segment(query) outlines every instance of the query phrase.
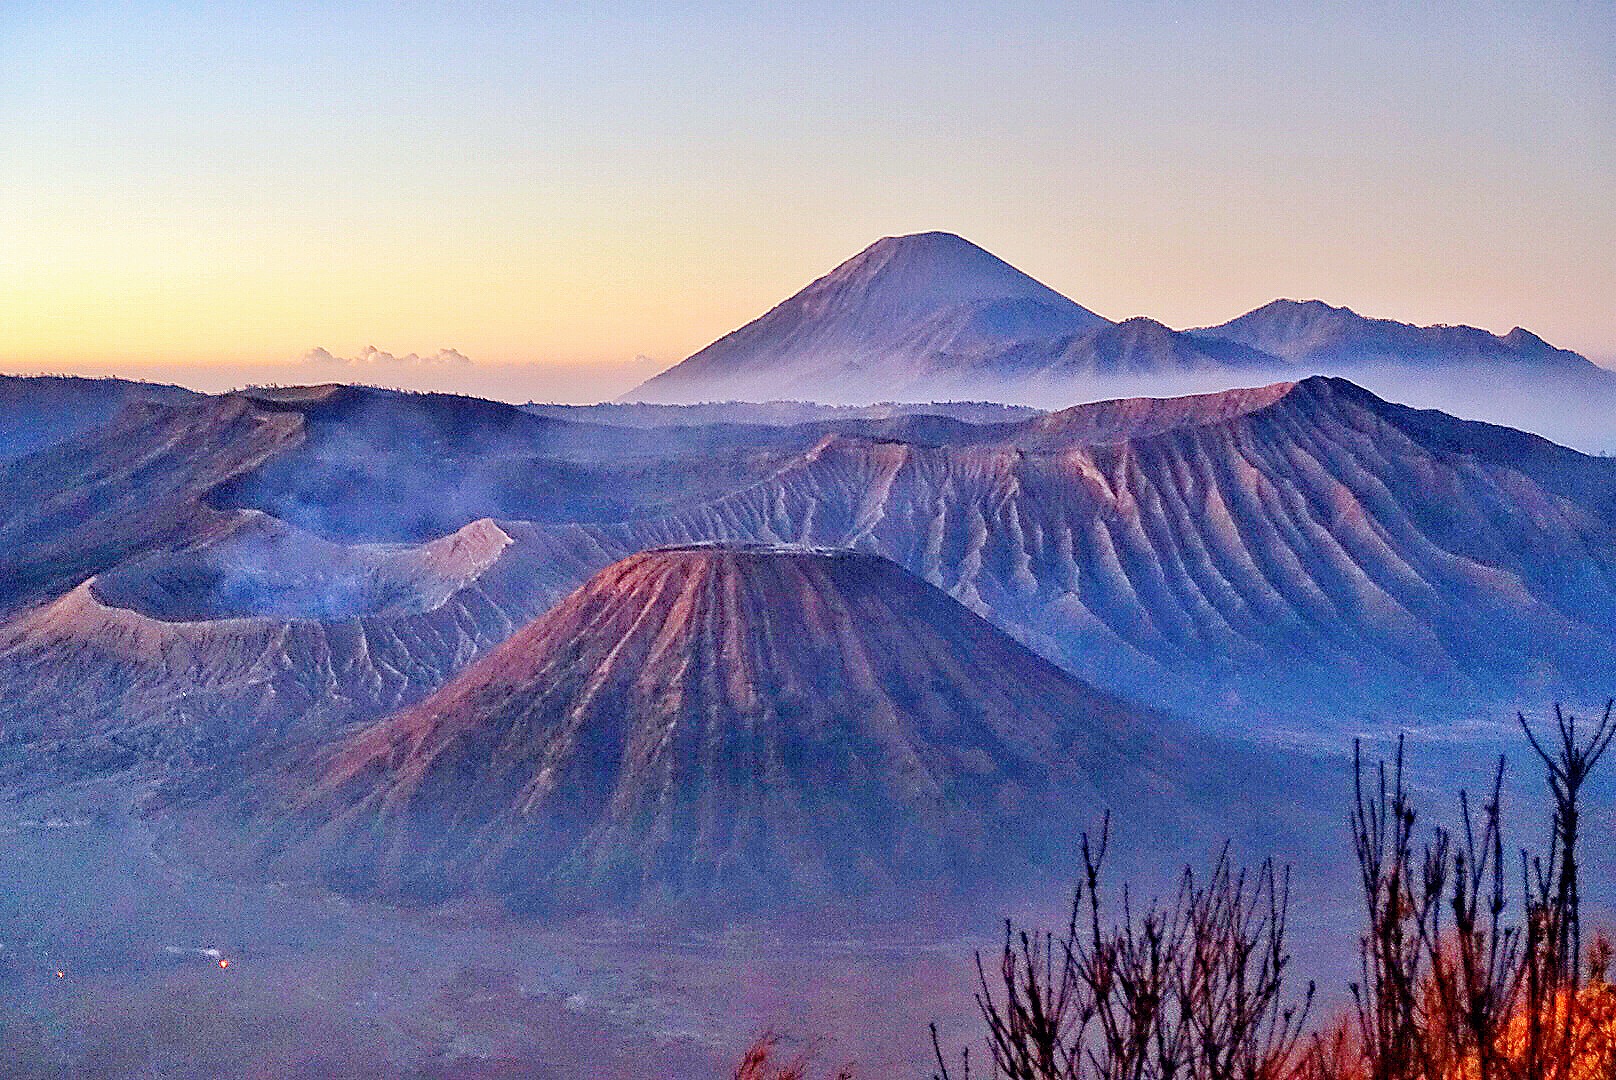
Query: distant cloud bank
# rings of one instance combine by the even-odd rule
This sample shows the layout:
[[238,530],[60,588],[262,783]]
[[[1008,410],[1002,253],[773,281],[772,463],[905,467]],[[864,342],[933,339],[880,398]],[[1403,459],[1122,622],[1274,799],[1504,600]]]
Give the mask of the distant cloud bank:
[[315,347],[306,352],[301,359],[304,364],[393,367],[416,366],[470,366],[474,361],[454,348],[441,349],[434,353],[422,355],[413,352],[400,356],[368,345],[353,357],[343,357],[335,355],[323,347]]

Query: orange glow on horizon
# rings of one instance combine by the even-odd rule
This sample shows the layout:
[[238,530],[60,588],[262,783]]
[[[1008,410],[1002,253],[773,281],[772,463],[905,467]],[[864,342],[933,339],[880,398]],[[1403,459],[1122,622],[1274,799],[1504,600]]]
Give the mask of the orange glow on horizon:
[[452,348],[493,369],[531,364],[538,372],[509,393],[552,395],[551,367],[599,393],[620,393],[644,378],[637,355],[667,367],[760,314],[881,236],[940,229],[958,233],[1108,319],[1147,314],[1177,328],[1222,322],[1278,297],[1317,298],[1398,321],[1466,323],[1502,333],[1517,324],[1599,361],[1616,359],[1608,302],[1615,289],[1608,5],[1401,5],[1367,21],[1349,5],[1291,4],[1260,20],[1222,5],[950,5],[919,21],[902,4],[853,5],[809,19],[793,7],[763,5],[739,19],[721,5],[639,6],[607,16],[563,4],[503,5],[500,17],[466,18],[452,5],[179,5],[161,17],[130,19],[119,5],[22,5],[0,34],[6,154],[0,160],[0,371],[110,373],[187,382],[299,381],[298,359],[316,346],[346,357],[370,343],[399,355]]

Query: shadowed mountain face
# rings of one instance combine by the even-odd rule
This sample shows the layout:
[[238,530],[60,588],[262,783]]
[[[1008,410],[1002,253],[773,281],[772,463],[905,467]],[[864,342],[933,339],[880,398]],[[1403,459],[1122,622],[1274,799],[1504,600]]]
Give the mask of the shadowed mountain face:
[[121,411],[111,423],[13,461],[0,462],[0,614],[66,592],[94,574],[147,552],[203,542],[230,524],[230,517],[204,502],[204,495],[299,443],[303,434],[296,414],[267,412],[243,395],[230,395],[172,404],[138,402]]
[[156,551],[174,551],[218,541],[261,510],[283,521],[342,539],[430,540],[490,514],[517,508],[517,516],[546,517],[555,500],[588,492],[590,470],[568,456],[628,451],[636,434],[532,416],[512,406],[449,395],[415,395],[353,387],[323,386],[194,397],[177,403],[135,402],[108,424],[11,462],[0,462],[0,611],[60,595],[95,574]]
[[1107,380],[1138,378],[1157,379],[1225,372],[1257,377],[1284,370],[1284,365],[1271,355],[1233,341],[1196,337],[1178,332],[1155,320],[1138,317],[1057,338],[1018,343],[999,352],[982,372],[988,378],[1020,379],[1034,396],[1059,396],[1085,384],[1104,385]]
[[173,402],[196,396],[180,387],[110,378],[87,378],[67,376],[22,376],[0,375],[0,461],[22,456],[65,441],[85,431],[107,424],[124,405],[139,401]]
[[613,564],[426,701],[345,741],[288,785],[293,809],[271,815],[268,846],[345,888],[432,901],[466,891],[493,893],[518,907],[640,907],[719,911],[887,900],[907,889],[947,893],[982,870],[1045,854],[1058,807],[1086,815],[1126,802],[1134,817],[1187,825],[1184,776],[1159,739],[1160,720],[1089,688],[887,560],[864,554],[771,548],[698,547],[648,551]]

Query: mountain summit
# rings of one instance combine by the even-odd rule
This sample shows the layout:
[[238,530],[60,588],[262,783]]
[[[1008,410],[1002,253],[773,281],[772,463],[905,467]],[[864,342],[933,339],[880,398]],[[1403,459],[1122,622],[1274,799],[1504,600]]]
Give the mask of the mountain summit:
[[1043,305],[1069,327],[1099,326],[1107,321],[1085,309],[982,248],[952,233],[930,232],[881,239],[805,289],[780,307],[799,301],[816,313],[836,308],[846,315],[928,317],[957,304],[1024,301]]
[[1109,321],[1070,300],[969,241],[949,233],[933,232],[881,239],[757,319],[626,394],[628,400],[681,402],[698,400],[847,397],[888,398],[909,388],[929,386],[976,371],[1018,343],[1041,342],[1107,326]]

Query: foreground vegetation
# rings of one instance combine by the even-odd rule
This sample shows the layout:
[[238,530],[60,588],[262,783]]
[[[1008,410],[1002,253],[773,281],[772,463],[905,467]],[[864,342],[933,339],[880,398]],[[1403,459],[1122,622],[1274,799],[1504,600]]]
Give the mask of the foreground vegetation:
[[[1113,912],[1102,880],[1108,834],[1081,838],[1082,871],[1066,925],[1052,932],[1008,924],[998,956],[977,955],[974,980],[982,1027],[980,1045],[950,1052],[932,1027],[933,1080],[1533,1080],[1616,1080],[1616,987],[1610,982],[1613,945],[1602,932],[1584,939],[1579,858],[1585,786],[1616,735],[1616,708],[1608,706],[1599,720],[1587,723],[1557,707],[1542,731],[1520,717],[1529,746],[1544,769],[1553,819],[1544,842],[1516,853],[1507,848],[1502,803],[1504,760],[1480,799],[1460,791],[1456,825],[1426,827],[1409,794],[1401,741],[1392,760],[1367,764],[1356,750],[1350,827],[1365,915],[1348,1013],[1331,1019],[1314,1016],[1315,987],[1293,979],[1287,939],[1290,872],[1271,863],[1242,868],[1226,849],[1207,872],[1185,869],[1171,898],[1141,907],[1122,889]],[[802,1080],[809,1071],[808,1057],[782,1058],[774,1036],[755,1044],[734,1073],[735,1080]]]

